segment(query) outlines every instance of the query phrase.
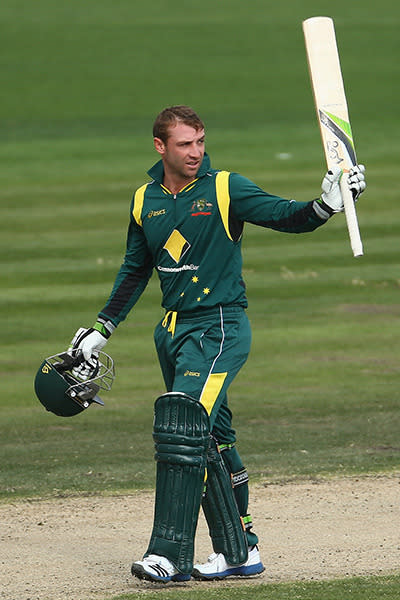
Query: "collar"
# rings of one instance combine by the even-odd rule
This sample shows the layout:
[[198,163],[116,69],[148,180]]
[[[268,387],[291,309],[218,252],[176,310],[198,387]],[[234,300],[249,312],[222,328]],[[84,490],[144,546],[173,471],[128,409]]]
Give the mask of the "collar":
[[[164,170],[162,160],[160,160],[147,171],[148,175],[159,184],[162,184],[164,175]],[[196,177],[197,178],[204,176],[210,169],[210,159],[207,153],[205,153],[203,159],[203,160]]]

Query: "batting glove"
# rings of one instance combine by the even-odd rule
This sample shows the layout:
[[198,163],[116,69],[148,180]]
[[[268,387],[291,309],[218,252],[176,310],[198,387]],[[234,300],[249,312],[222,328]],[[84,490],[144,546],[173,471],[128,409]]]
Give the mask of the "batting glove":
[[[74,377],[83,382],[94,378],[98,374],[99,370],[99,362],[97,356],[93,355],[87,360],[84,359],[82,353],[80,356],[81,362],[72,369],[72,373]],[[80,353],[80,349],[78,352]]]
[[72,371],[74,376],[82,380],[86,380],[95,376],[98,371],[98,352],[102,350],[115,327],[111,322],[99,318],[93,328],[81,328],[77,330],[70,344],[69,351],[73,350],[81,352],[82,356],[82,362],[75,367]]
[[357,201],[362,192],[366,189],[365,172],[365,166],[361,164],[356,165],[350,169],[348,177],[348,185],[352,193],[354,201]]
[[344,171],[338,167],[334,167],[326,173],[322,182],[322,193],[320,199],[314,201],[314,209],[321,218],[328,219],[333,213],[342,212],[344,207],[339,184]]
[[[321,218],[328,219],[332,214],[343,211],[344,207],[339,183],[344,172],[338,167],[332,167],[326,174],[322,182],[322,193],[320,199],[314,200],[314,210]],[[366,189],[365,175],[365,166],[360,164],[351,168],[347,177],[347,183],[353,197],[356,202],[360,195]]]

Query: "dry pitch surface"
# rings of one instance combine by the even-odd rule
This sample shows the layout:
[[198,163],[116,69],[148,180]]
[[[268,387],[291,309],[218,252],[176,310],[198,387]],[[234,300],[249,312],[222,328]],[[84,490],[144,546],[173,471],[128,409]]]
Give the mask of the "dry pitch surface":
[[[0,598],[10,600],[99,600],[119,594],[159,589],[160,585],[142,582],[130,577],[130,562],[143,556],[152,524],[153,494],[137,493],[129,496],[70,498],[24,501],[0,505]],[[260,583],[333,578],[398,572],[400,563],[400,474],[389,477],[346,478],[328,481],[253,486],[251,490],[251,510],[260,540],[260,547],[266,570],[261,576],[251,579],[239,579],[239,583]],[[201,515],[196,544],[196,560],[205,561],[211,549],[205,522]],[[225,586],[220,583],[190,582],[172,585],[183,589]]]

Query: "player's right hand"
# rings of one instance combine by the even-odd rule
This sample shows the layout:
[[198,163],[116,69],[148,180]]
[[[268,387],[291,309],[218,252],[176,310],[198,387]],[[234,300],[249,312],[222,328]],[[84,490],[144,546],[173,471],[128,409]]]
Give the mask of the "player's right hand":
[[107,342],[107,337],[95,328],[79,328],[72,339],[69,350],[81,350],[84,358],[87,362],[92,356],[97,357],[99,350],[100,352]]
[[79,328],[75,334],[70,344],[68,351],[73,353],[78,358],[80,354],[82,359],[72,370],[72,374],[77,378],[83,381],[93,378],[98,373],[98,354],[105,345],[107,341],[107,337],[94,328]]

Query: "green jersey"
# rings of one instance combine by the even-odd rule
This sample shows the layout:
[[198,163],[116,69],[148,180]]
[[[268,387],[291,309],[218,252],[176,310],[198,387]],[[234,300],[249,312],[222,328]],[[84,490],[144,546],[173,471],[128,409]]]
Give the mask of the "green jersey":
[[154,268],[157,272],[162,290],[162,305],[166,310],[186,313],[219,306],[237,305],[247,307],[245,285],[242,275],[242,263],[241,242],[244,224],[247,222],[284,232],[299,233],[313,230],[326,222],[314,211],[313,202],[297,202],[269,194],[241,175],[212,169],[206,153],[196,179],[176,194],[172,194],[163,184],[163,165],[161,160],[148,171],[151,181],[138,189],[132,200],[125,258],[116,278],[111,294],[104,308],[99,315],[109,320],[116,326],[124,319],[137,301],[145,288]]

